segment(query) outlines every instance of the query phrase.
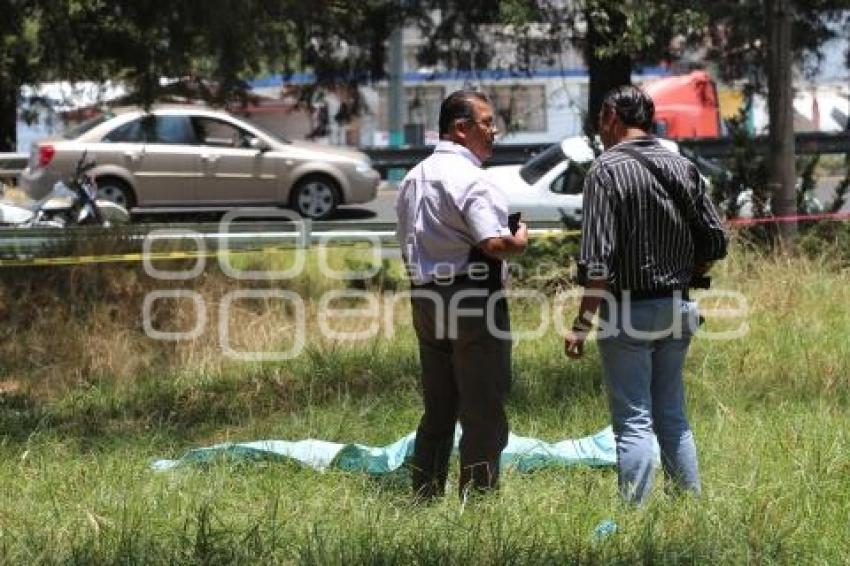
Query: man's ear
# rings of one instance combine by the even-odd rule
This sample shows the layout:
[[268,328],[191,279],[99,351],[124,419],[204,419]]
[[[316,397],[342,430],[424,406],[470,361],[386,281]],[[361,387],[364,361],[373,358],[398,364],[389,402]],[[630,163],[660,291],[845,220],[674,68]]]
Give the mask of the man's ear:
[[450,132],[450,138],[451,140],[459,143],[459,145],[465,145],[458,142],[465,142],[467,135],[465,128],[464,130],[463,122],[457,122],[452,128]]

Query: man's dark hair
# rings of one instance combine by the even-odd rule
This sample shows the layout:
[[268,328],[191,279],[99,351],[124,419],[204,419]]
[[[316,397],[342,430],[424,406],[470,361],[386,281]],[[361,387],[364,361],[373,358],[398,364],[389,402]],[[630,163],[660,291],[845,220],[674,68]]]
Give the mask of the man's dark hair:
[[603,107],[607,106],[613,109],[620,120],[627,126],[636,127],[648,132],[652,130],[654,117],[654,104],[651,98],[641,89],[632,85],[623,85],[610,90],[603,99]]
[[450,94],[442,103],[440,108],[439,123],[439,132],[440,138],[449,133],[450,128],[455,121],[459,119],[475,119],[472,101],[476,99],[489,104],[489,100],[486,95],[480,92],[472,90],[459,90]]

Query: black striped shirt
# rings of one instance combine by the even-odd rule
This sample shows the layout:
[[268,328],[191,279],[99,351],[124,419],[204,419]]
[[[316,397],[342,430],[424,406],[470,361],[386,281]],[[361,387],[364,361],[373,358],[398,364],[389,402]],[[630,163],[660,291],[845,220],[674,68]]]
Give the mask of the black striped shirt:
[[[695,264],[720,259],[726,255],[727,238],[717,211],[707,192],[707,183],[693,163],[682,156],[663,147],[655,138],[647,136],[622,142],[604,152],[592,165],[584,185],[582,237],[579,264],[580,278],[606,278],[614,292],[625,290],[642,292],[682,289],[687,287]],[[664,187],[642,163],[616,149],[627,146],[639,152],[659,168],[664,177]],[[668,191],[677,191],[679,204],[668,195]]]

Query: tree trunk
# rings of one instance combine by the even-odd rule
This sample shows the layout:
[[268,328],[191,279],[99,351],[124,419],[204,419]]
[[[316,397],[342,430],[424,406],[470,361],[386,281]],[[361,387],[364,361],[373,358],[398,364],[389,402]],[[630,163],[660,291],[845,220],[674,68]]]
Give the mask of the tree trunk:
[[604,16],[589,9],[585,14],[587,25],[587,32],[584,48],[584,53],[589,75],[589,88],[587,113],[584,120],[584,130],[586,135],[591,136],[596,135],[598,128],[598,117],[604,95],[612,88],[631,83],[632,60],[627,54],[619,54],[601,58],[597,52],[598,47],[615,45],[618,40],[626,32],[626,18],[623,12],[611,6],[601,7]]
[[10,81],[5,77],[0,82],[0,152],[16,152],[17,99],[18,91],[15,81]]
[[[776,216],[792,216],[797,214],[795,155],[793,121],[793,107],[791,41],[792,13],[791,0],[765,0],[768,24],[768,99],[770,124],[769,135],[768,179],[772,197],[772,210]],[[792,246],[797,235],[797,222],[779,222],[778,232],[781,243],[786,246]]]

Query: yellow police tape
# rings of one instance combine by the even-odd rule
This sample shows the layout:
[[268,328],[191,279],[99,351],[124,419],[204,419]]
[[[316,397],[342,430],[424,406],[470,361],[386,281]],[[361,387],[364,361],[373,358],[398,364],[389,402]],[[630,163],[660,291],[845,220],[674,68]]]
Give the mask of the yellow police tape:
[[227,253],[232,256],[271,252],[289,249],[282,247],[265,247],[259,248],[225,252],[221,250],[195,251],[153,252],[145,254],[139,253],[75,256],[38,258],[18,259],[0,259],[0,267],[45,266],[77,265],[121,262],[173,260],[184,259],[192,259],[212,257],[222,253]]
[[[216,256],[223,253],[233,256],[246,255],[260,253],[270,253],[294,248],[290,246],[265,246],[267,247],[239,250],[204,250],[161,252],[94,255],[16,259],[0,259],[0,267],[58,266],[144,261],[153,261],[206,258]],[[558,235],[565,236],[573,236],[582,234],[580,230],[574,230],[566,231],[554,229],[539,229],[533,231],[535,236],[542,236],[546,237]]]

